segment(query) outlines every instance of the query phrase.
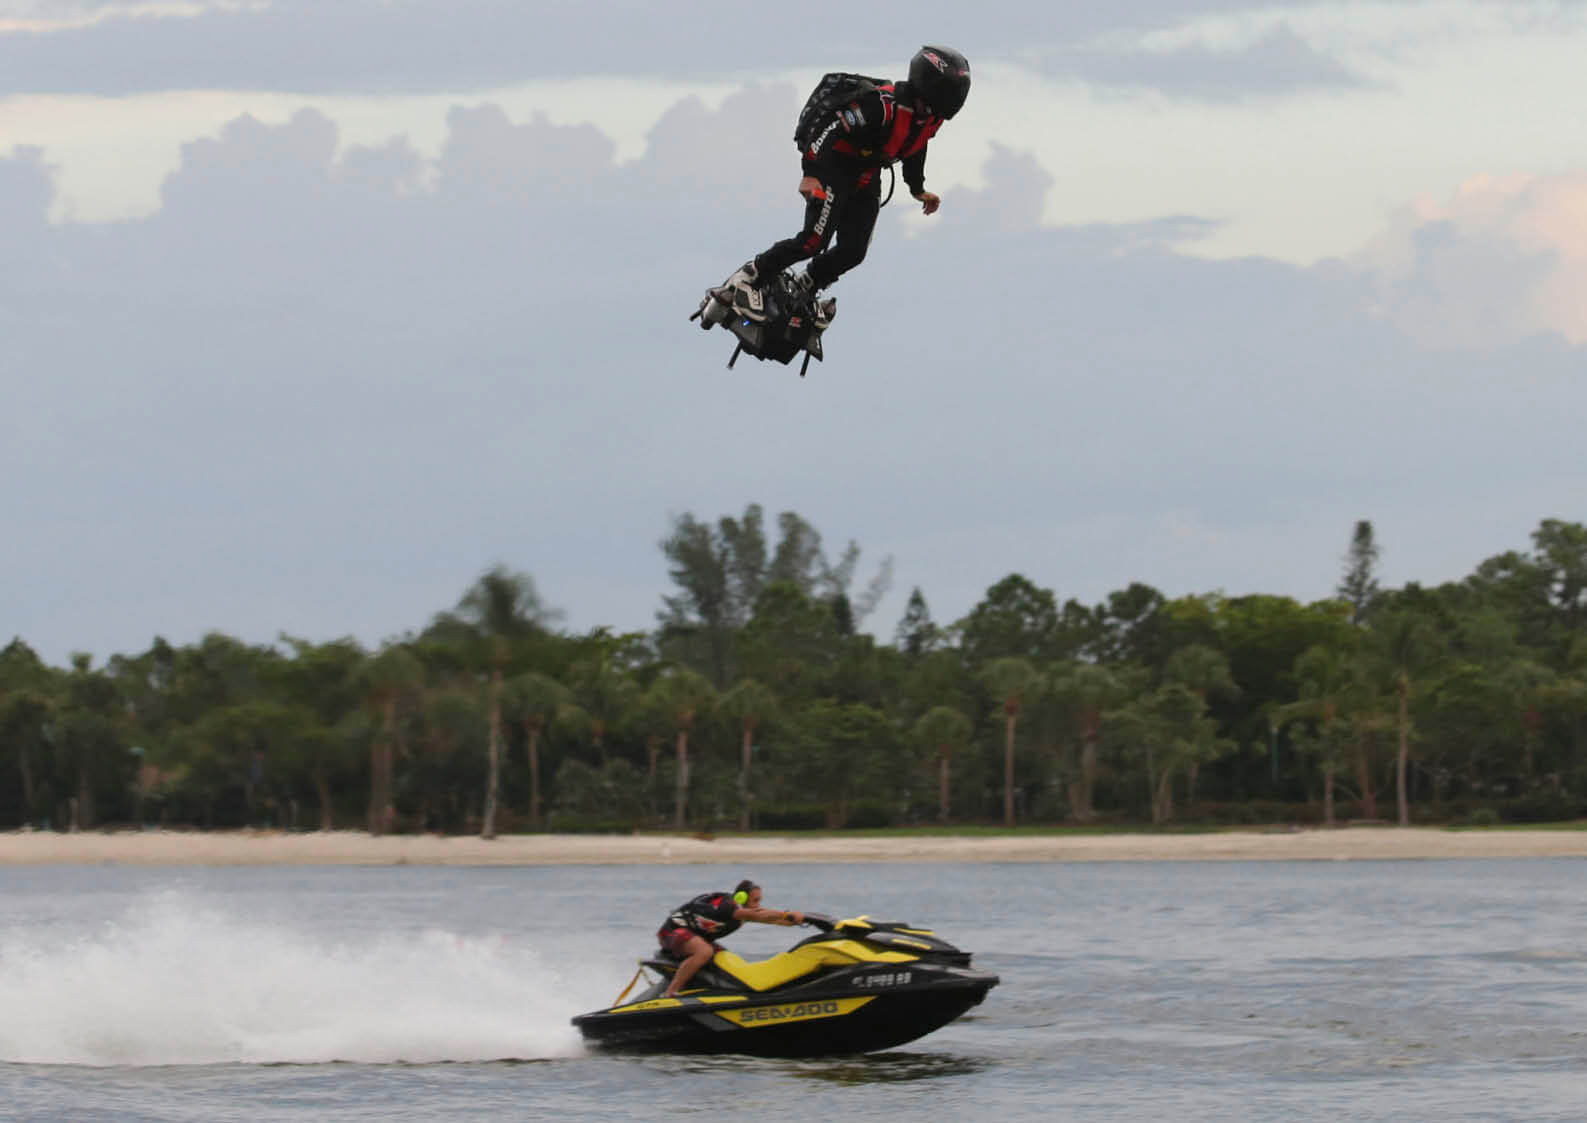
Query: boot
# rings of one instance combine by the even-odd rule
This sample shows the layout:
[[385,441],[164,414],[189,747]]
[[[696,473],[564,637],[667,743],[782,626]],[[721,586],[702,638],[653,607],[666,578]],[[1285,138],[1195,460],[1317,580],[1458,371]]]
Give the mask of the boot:
[[763,322],[766,318],[764,295],[759,287],[759,273],[753,259],[739,268],[718,288],[711,290],[712,294],[719,302],[732,308],[747,319]]

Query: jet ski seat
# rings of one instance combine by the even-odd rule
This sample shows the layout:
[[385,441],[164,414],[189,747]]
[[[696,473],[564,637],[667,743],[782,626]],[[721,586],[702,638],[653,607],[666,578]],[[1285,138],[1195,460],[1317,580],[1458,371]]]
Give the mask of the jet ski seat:
[[845,966],[858,962],[900,963],[913,961],[916,957],[900,953],[871,949],[853,940],[836,940],[796,948],[757,962],[750,962],[728,950],[720,950],[711,961],[713,966],[754,991],[764,991],[776,988],[825,968]]

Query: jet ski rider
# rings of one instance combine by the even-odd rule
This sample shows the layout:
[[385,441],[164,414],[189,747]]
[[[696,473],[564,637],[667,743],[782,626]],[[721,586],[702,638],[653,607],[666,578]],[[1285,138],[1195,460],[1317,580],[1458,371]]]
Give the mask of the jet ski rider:
[[762,888],[746,878],[731,892],[712,892],[700,895],[680,906],[669,915],[657,933],[662,950],[682,959],[663,997],[675,998],[696,972],[713,958],[719,948],[714,941],[726,937],[748,921],[785,926],[796,926],[805,923],[804,913],[796,910],[780,910],[761,907]]

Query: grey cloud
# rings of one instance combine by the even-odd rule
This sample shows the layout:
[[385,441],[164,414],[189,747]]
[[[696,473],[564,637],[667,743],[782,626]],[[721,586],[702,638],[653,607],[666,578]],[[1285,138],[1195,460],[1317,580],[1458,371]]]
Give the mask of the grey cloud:
[[330,165],[338,144],[338,130],[332,121],[319,111],[305,109],[297,112],[286,126],[273,128],[246,114],[226,124],[218,137],[197,139],[182,146],[180,167],[162,186],[163,207],[180,212],[196,197],[213,206],[223,196],[231,205],[247,205],[263,194],[273,193],[288,196],[324,191],[330,177]]
[[1056,181],[1032,155],[1017,152],[995,142],[983,170],[988,185],[982,190],[968,189],[963,192],[965,211],[989,216],[1000,232],[1030,231],[1039,228],[1047,194]]
[[1587,250],[1574,219],[1587,195],[1587,176],[1567,173],[1507,180],[1483,178],[1470,181],[1433,216],[1410,209],[1400,212],[1354,263],[1371,282],[1374,312],[1429,347],[1464,349],[1506,346],[1549,331],[1575,342],[1587,341],[1587,321],[1579,296],[1587,269]]
[[[43,149],[31,146],[17,146],[9,156],[0,155],[0,294],[5,291],[8,278],[15,283],[25,279],[45,287],[56,283],[61,266],[55,255],[48,216],[54,193],[54,169],[47,161]],[[0,332],[5,330],[6,310],[0,306]]]
[[1540,325],[1532,302],[1539,289],[1557,270],[1561,259],[1556,251],[1523,249],[1505,232],[1463,233],[1452,222],[1430,222],[1409,232],[1414,261],[1404,274],[1379,276],[1376,291],[1377,312],[1428,346],[1448,348],[1483,347],[1513,342],[1537,331]]
[[425,160],[406,138],[396,138],[377,146],[350,146],[343,156],[336,171],[338,181],[350,185],[356,185],[375,195],[406,195],[419,190],[423,180]]
[[46,221],[48,209],[53,195],[53,169],[46,163],[44,150],[37,146],[17,146],[8,157],[0,157],[0,232],[10,231],[14,234],[42,227]]
[[[898,557],[900,588],[921,584],[939,616],[957,615],[1009,568],[1086,599],[1139,578],[1174,592],[1228,589],[1325,595],[1351,518],[1371,516],[1389,543],[1397,526],[1443,526],[1399,547],[1412,577],[1513,544],[1466,518],[1466,496],[1498,496],[1532,523],[1587,491],[1574,430],[1587,405],[1578,352],[1533,340],[1494,354],[1431,354],[1363,312],[1367,283],[1340,265],[1310,271],[1259,260],[1207,263],[1174,254],[1171,235],[1194,218],[1126,228],[1042,229],[1036,223],[1048,176],[1028,155],[997,150],[981,190],[949,190],[937,217],[907,228],[889,207],[865,267],[841,281],[828,359],[801,382],[791,368],[745,360],[726,371],[728,340],[685,322],[702,288],[798,223],[793,146],[741,151],[732,138],[792,95],[773,88],[747,91],[715,112],[686,104],[663,116],[644,158],[622,166],[601,138],[475,107],[458,114],[437,166],[426,168],[402,142],[337,154],[335,124],[312,112],[275,127],[243,119],[185,150],[157,215],[116,225],[43,227],[56,276],[0,270],[0,368],[8,380],[0,474],[31,483],[0,496],[0,524],[20,547],[0,552],[0,619],[56,659],[77,646],[105,653],[221,627],[255,640],[354,633],[371,642],[420,623],[495,559],[529,571],[574,627],[647,628],[667,582],[656,544],[670,511],[712,516],[754,502],[798,510],[828,533]],[[1154,528],[1185,517],[1216,532],[1193,555],[1153,556]],[[43,156],[5,162],[35,209]],[[1312,559],[1296,553],[1321,521],[1329,546]],[[1520,367],[1543,381],[1519,393],[1509,373]]]
[[1318,51],[1288,27],[1279,27],[1251,45],[1235,51],[1216,51],[1200,46],[1167,53],[1106,51],[1090,48],[1035,51],[1028,54],[1046,74],[1111,86],[1152,89],[1174,96],[1211,101],[1231,101],[1253,96],[1272,96],[1364,86],[1364,80],[1334,59]]
[[[91,93],[111,96],[171,89],[262,89],[307,92],[406,92],[478,90],[532,79],[615,74],[691,79],[793,67],[849,69],[868,59],[895,57],[901,71],[921,32],[964,49],[973,62],[1007,55],[1034,43],[1061,46],[1120,29],[1146,29],[1179,22],[1192,13],[1174,0],[1081,0],[1057,6],[1035,0],[1001,7],[995,20],[959,1],[917,0],[902,27],[895,8],[849,6],[838,21],[815,18],[797,5],[767,6],[719,19],[680,19],[676,9],[642,0],[601,0],[575,5],[522,4],[516,0],[434,0],[396,5],[377,0],[278,0],[264,8],[210,10],[192,18],[116,20],[54,33],[0,35],[0,96],[18,93]],[[1247,0],[1200,0],[1193,11],[1208,13],[1249,9]],[[1318,71],[1319,60],[1300,58],[1304,74]]]

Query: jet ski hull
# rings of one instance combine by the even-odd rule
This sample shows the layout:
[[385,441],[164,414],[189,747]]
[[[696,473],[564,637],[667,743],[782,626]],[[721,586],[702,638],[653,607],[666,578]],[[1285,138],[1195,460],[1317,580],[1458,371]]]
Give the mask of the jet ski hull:
[[999,979],[994,975],[957,967],[923,967],[911,965],[909,982],[874,990],[875,973],[815,981],[771,994],[748,995],[713,989],[679,999],[660,998],[663,981],[633,1003],[576,1017],[573,1021],[589,1044],[631,1051],[660,1051],[684,1053],[732,1053],[772,1057],[800,1057],[862,1053],[894,1048],[924,1036],[957,1019],[981,1002]]

